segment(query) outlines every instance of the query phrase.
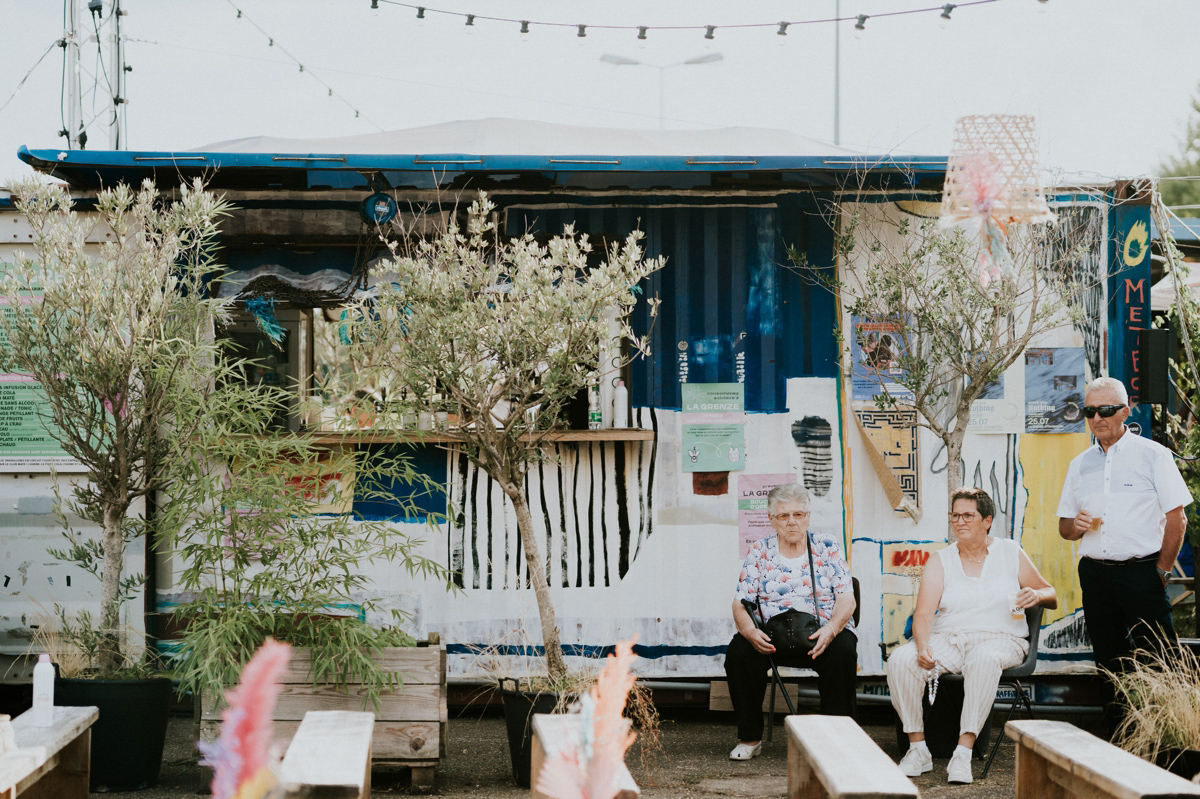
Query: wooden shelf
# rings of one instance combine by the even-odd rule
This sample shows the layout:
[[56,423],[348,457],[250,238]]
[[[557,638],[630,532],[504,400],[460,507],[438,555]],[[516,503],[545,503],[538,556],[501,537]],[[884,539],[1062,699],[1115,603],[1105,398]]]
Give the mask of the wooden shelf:
[[[464,441],[463,435],[452,431],[396,431],[378,432],[365,430],[338,432],[315,432],[309,435],[315,442],[321,444],[356,443],[370,444],[387,443],[430,443],[434,444],[459,443]],[[609,428],[598,430],[573,430],[547,431],[541,439],[548,442],[645,441],[655,440],[654,430],[635,428]]]

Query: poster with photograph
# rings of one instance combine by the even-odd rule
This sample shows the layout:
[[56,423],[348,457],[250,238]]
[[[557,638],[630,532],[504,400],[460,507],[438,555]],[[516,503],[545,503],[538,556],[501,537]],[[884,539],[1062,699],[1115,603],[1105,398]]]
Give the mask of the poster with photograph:
[[718,472],[739,471],[744,469],[745,439],[744,383],[685,383],[681,385],[682,401],[682,426],[683,472]]
[[1025,432],[1025,365],[1019,357],[997,380],[991,382],[971,405],[971,416],[968,429],[971,433],[1011,434]]
[[796,482],[795,474],[784,473],[776,474],[743,474],[738,476],[738,512],[739,558],[744,560],[752,544],[756,541],[774,534],[767,511],[767,496],[774,487]]
[[1024,356],[1026,405],[1025,418],[1025,433],[1077,433],[1086,431],[1083,412],[1085,384],[1085,350],[1081,347],[1060,348],[1028,348]]
[[911,400],[913,395],[898,382],[906,374],[899,364],[899,359],[904,353],[905,342],[900,321],[896,319],[871,319],[852,316],[851,357],[852,364],[851,383],[853,400],[871,400],[885,392],[896,399]]

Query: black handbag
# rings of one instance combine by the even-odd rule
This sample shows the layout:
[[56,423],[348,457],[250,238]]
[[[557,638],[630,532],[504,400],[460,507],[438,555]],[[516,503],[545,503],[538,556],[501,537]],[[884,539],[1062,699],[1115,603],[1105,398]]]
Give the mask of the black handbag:
[[[819,618],[810,613],[789,609],[763,622],[762,628],[775,648],[777,654],[786,656],[805,655],[811,651],[816,642],[810,638],[822,627]],[[810,536],[807,549],[808,553],[814,610],[817,608],[817,585],[813,564],[812,541]],[[756,595],[759,617],[763,618],[759,597]]]

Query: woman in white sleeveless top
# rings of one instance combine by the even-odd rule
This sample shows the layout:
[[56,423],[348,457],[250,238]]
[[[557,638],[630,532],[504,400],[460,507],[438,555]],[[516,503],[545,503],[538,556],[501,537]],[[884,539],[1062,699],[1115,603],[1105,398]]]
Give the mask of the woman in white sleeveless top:
[[994,700],[1002,670],[1022,663],[1028,652],[1027,627],[1023,609],[1037,605],[1057,607],[1056,593],[1016,542],[992,537],[989,533],[995,511],[991,497],[979,488],[962,488],[952,494],[951,520],[957,541],[936,553],[925,565],[913,618],[913,640],[897,649],[887,661],[887,675],[891,698],[911,744],[900,764],[905,774],[913,777],[933,769],[923,730],[922,696],[933,668],[939,673],[961,673],[965,681],[958,745],[948,765],[948,782],[971,783],[971,751]]

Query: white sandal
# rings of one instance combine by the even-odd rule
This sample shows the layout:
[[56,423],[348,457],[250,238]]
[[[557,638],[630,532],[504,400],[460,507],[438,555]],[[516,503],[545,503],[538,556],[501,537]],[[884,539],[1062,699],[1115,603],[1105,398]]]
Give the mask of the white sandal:
[[739,761],[744,761],[749,760],[760,755],[762,748],[762,741],[753,745],[744,743],[740,743],[731,751],[729,756],[730,760]]

